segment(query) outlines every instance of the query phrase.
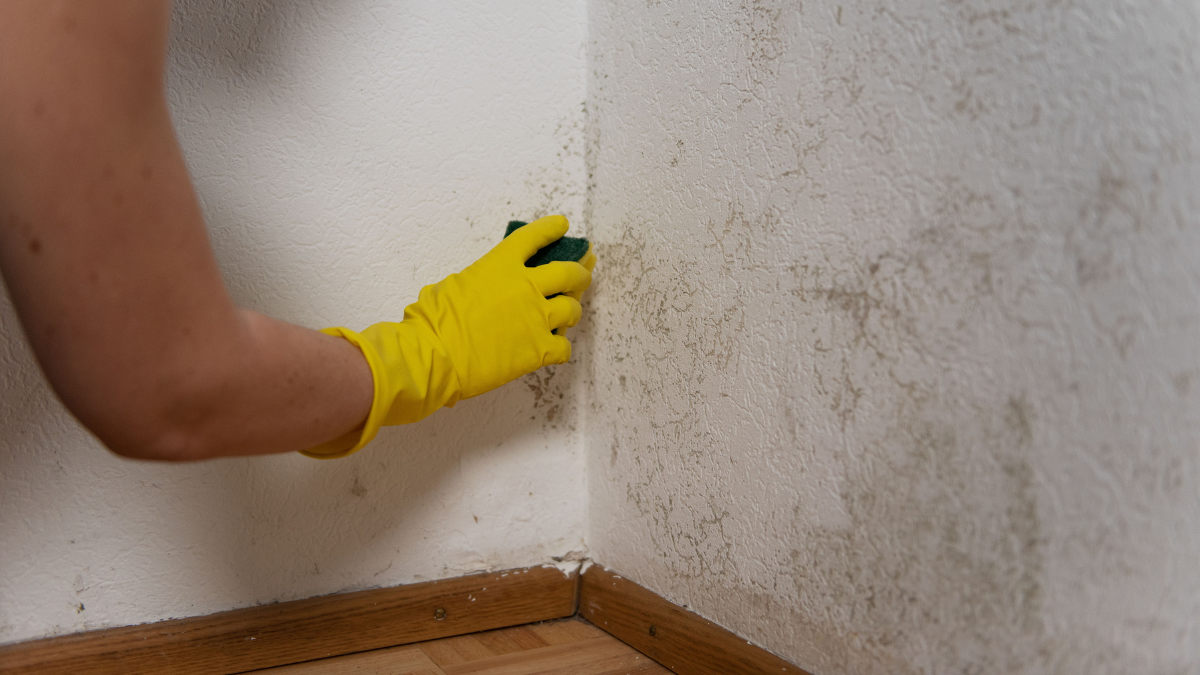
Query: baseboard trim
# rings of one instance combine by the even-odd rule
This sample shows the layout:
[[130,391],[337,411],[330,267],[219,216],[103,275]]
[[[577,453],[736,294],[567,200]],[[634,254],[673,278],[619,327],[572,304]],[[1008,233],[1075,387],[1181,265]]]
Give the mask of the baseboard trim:
[[0,647],[0,675],[74,675],[81,672],[98,675],[136,675],[168,672],[183,675],[227,675],[365,651],[579,615],[679,675],[810,675],[806,671],[601,566],[592,565],[582,574],[566,574],[553,567],[528,568],[285,602],[197,617],[81,633]]
[[351,653],[572,616],[576,612],[578,574],[567,575],[552,566],[491,573],[265,605],[204,616],[75,634],[0,647],[0,675],[73,675],[84,672],[94,675],[127,675],[171,673],[181,675],[231,674]]
[[802,669],[750,643],[718,625],[674,604],[637,584],[597,565],[592,565],[581,575],[579,615],[679,675],[780,675],[811,675]]

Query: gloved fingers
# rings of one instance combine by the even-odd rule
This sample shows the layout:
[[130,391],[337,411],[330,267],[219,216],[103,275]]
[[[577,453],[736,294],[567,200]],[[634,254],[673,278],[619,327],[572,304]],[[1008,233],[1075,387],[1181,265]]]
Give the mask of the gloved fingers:
[[554,261],[528,270],[529,277],[539,292],[545,297],[561,293],[581,293],[589,287],[591,282],[591,272],[579,263],[563,261]]
[[559,295],[546,301],[548,305],[547,317],[551,329],[574,326],[579,322],[582,316],[582,307],[578,300],[566,295]]
[[[580,259],[579,264],[583,266],[591,273],[598,259],[594,252],[594,245],[589,242],[589,247],[587,252],[584,257]],[[564,294],[581,302],[584,291],[585,290],[578,290],[565,293]],[[555,331],[559,335],[565,335],[565,328]]]
[[589,272],[593,271],[598,258],[594,252],[594,244],[589,242],[589,247],[587,253],[579,260],[579,264],[583,265]]
[[549,365],[566,363],[570,360],[572,352],[571,342],[565,337],[555,335],[549,337],[550,342],[543,358],[543,365]]
[[[568,328],[577,325],[582,316],[582,307],[580,304],[580,317],[560,327],[554,329],[553,333],[558,336],[566,336]],[[558,296],[572,299],[578,303],[581,302],[583,291],[578,291]]]
[[[583,292],[581,291],[564,294],[565,297],[571,298],[581,303]],[[564,326],[554,330],[554,335],[566,336],[568,326]]]
[[568,220],[563,216],[557,215],[543,217],[518,229],[500,242],[497,247],[517,258],[523,263],[539,250],[563,237],[569,229]]

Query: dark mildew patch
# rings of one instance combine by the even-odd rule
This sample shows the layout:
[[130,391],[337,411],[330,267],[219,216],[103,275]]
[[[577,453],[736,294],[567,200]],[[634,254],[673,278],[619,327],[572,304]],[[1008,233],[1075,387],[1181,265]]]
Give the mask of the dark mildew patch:
[[[1042,622],[1043,592],[1039,580],[1043,569],[1044,541],[1037,510],[1035,476],[1029,458],[1034,449],[1027,404],[1018,396],[980,418],[948,422],[935,404],[909,409],[910,418],[882,439],[887,445],[872,450],[873,463],[849,463],[842,497],[851,521],[845,528],[812,528],[797,520],[796,546],[786,561],[801,606],[824,609],[804,619],[819,631],[849,631],[870,660],[892,667],[909,660],[907,672],[921,672],[910,659],[917,643],[933,663],[973,664],[968,672],[1022,672],[1039,662],[1039,654],[1047,645]],[[830,639],[825,645],[834,660],[849,644]]]
[[776,73],[778,61],[785,51],[786,46],[783,31],[783,23],[791,18],[796,9],[796,4],[780,0],[743,0],[739,8],[734,24],[742,35],[747,47],[747,60],[755,80],[767,75],[772,75]]
[[[788,230],[787,217],[769,210],[755,215],[731,205],[725,218],[698,225],[683,247],[657,238],[654,231],[630,225],[600,246],[607,279],[597,298],[602,396],[637,414],[637,422],[613,428],[607,465],[625,477],[624,494],[674,582],[729,603],[762,600],[764,612],[792,614],[792,630],[808,626],[822,649],[834,655],[852,643],[833,636],[852,629],[860,656],[891,672],[916,672],[913,645],[940,652],[936,663],[987,663],[1000,672],[1032,663],[1029,654],[1042,646],[1042,539],[1034,468],[1036,412],[1026,396],[957,388],[952,379],[959,360],[979,349],[978,325],[1007,320],[1004,304],[1027,289],[1028,279],[1012,270],[1028,252],[1027,233],[1010,211],[1011,201],[947,177],[922,224],[904,238],[861,249],[818,244],[781,256],[780,242]],[[787,515],[765,498],[757,503],[776,515],[748,514],[729,501],[732,493],[759,500],[729,483],[788,480],[797,486],[774,497],[800,503]],[[761,563],[738,552],[747,540],[787,540],[765,567],[772,572],[749,583],[747,573]],[[829,486],[830,462],[837,466],[836,498],[813,496],[810,481]]]
[[558,429],[561,424],[571,429],[575,429],[574,402],[575,398],[572,392],[575,364],[564,364],[540,369],[523,377],[521,381],[532,398],[530,409],[530,420],[540,420],[547,429]]
[[1183,571],[1195,557],[1196,469],[1196,218],[1195,65],[1185,58],[1198,10],[1112,2],[995,2],[812,4],[743,0],[728,5],[596,6],[590,99],[589,205],[605,275],[595,297],[590,429],[597,552],[664,594],[817,672],[874,674],[1187,672],[1195,662],[1194,590]]
[[[705,224],[693,243],[704,262],[679,256],[670,261],[659,257],[664,242],[652,240],[653,233],[631,224],[616,239],[599,244],[599,254],[604,263],[604,285],[596,291],[602,351],[609,364],[604,385],[650,424],[615,428],[609,463],[630,462],[638,479],[625,483],[626,500],[651,524],[648,533],[661,549],[673,552],[664,562],[676,577],[700,580],[736,574],[731,533],[725,528],[730,510],[703,489],[679,492],[678,485],[712,486],[729,459],[719,446],[720,430],[714,428],[712,396],[733,379],[747,336],[746,310],[764,284],[771,284],[772,269],[755,265],[756,252],[769,246],[771,224],[753,223],[735,210],[724,220]],[[774,301],[787,304],[786,294]]]

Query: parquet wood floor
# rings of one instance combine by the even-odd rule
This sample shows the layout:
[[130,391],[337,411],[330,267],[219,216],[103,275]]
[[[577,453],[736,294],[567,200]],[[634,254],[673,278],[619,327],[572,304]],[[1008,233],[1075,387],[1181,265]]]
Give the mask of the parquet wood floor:
[[260,675],[669,675],[670,671],[601,630],[578,618],[560,620],[460,636],[256,671]]

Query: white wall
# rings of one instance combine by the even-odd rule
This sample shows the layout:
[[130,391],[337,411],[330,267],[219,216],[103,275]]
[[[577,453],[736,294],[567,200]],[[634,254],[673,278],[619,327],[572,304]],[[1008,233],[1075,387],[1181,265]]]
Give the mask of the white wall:
[[[584,2],[294,1],[249,3],[187,0],[177,3],[171,51],[170,93],[177,124],[228,284],[238,302],[313,328],[337,323],[360,328],[380,319],[399,318],[420,287],[470,263],[502,236],[507,219],[561,212],[578,219],[583,207]],[[6,300],[0,318],[0,642],[212,612],[264,602],[539,563],[582,546],[586,506],[575,365],[549,369],[411,427],[385,430],[371,447],[344,461],[320,462],[295,455],[167,467],[111,457],[71,419],[44,384]]]
[[581,363],[544,372],[410,428],[392,429],[354,458],[324,463],[293,456],[163,467],[112,458],[73,423],[42,383],[9,305],[0,308],[0,642],[546,561],[587,541],[592,557],[817,673],[1070,672],[1192,673],[1200,656],[1200,195],[1200,11],[1192,3],[942,3],[632,2],[554,3],[227,2],[187,0],[178,4],[171,59],[172,106],[230,288],[241,303],[306,325],[363,325],[399,313],[420,286],[470,262],[496,240],[506,219],[560,211],[589,223],[602,255],[590,311],[576,344]]
[[597,560],[818,673],[1183,673],[1200,668],[1200,38],[1200,9],[1192,2],[1005,3],[988,0],[845,3],[771,0],[670,3],[621,1],[589,4],[590,220],[601,258],[593,302],[589,421],[590,551]]

